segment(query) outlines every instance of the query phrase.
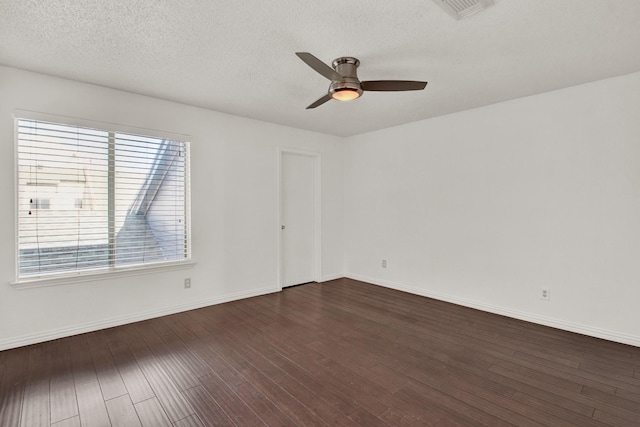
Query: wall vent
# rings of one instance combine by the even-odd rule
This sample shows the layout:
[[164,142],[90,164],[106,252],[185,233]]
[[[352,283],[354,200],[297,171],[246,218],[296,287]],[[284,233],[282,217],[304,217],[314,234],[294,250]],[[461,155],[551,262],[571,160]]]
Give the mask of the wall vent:
[[449,14],[453,17],[458,20],[466,18],[479,12],[492,5],[494,0],[433,0],[437,4]]

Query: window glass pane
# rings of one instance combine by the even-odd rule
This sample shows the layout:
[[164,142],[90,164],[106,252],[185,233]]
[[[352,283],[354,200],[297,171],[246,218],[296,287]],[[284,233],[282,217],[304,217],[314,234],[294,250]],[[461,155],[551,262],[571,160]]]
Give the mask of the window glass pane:
[[185,221],[184,173],[185,169],[183,143],[148,137],[125,134],[116,134],[115,165],[116,207],[115,218],[116,264],[135,264],[184,259],[185,255],[184,245]]
[[[25,276],[49,272],[72,271],[106,266],[108,233],[106,203],[107,190],[107,152],[108,134],[102,131],[24,120],[19,120],[18,170],[19,276]],[[79,199],[86,209],[76,208]]]

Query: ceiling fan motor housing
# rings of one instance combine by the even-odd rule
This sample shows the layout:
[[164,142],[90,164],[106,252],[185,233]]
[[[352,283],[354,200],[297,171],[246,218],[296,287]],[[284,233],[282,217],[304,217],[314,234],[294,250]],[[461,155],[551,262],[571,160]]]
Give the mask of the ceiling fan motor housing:
[[360,63],[357,58],[349,57],[341,57],[336,59],[332,62],[332,66],[337,73],[344,77],[341,81],[333,81],[330,86],[329,93],[332,95],[337,92],[345,90],[356,91],[359,97],[362,93],[362,89],[361,84],[357,76],[357,68]]

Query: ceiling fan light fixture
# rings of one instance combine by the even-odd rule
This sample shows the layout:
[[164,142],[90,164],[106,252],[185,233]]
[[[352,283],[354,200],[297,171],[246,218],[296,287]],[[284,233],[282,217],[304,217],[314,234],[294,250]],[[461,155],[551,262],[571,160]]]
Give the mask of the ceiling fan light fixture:
[[340,89],[336,91],[331,94],[332,98],[341,101],[350,101],[356,99],[360,97],[360,93],[356,90],[347,88],[343,89]]
[[340,81],[333,81],[330,86],[328,93],[333,99],[341,101],[350,101],[359,98],[363,91],[360,83],[356,76],[343,76]]

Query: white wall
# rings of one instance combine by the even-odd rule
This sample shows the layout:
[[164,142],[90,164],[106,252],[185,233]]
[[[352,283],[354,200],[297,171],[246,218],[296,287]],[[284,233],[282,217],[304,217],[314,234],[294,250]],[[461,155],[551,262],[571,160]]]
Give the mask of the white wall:
[[[629,75],[511,101],[349,138],[345,153],[345,269],[351,277],[516,317],[640,346],[640,72]],[[539,299],[540,287],[551,288],[550,302]],[[388,259],[388,268],[381,268],[381,259]]]
[[[190,308],[278,290],[278,147],[289,147],[321,153],[322,159],[322,279],[343,276],[342,236],[343,212],[343,139],[251,120],[128,93],[12,69],[0,66],[0,200],[4,201],[0,206],[0,349],[7,348]],[[15,279],[14,156],[13,113],[17,109],[190,135],[192,172],[192,249],[195,265],[192,269],[30,289],[15,289],[8,284]],[[183,289],[184,277],[192,277],[192,289]]]
[[[347,276],[508,315],[640,346],[640,132],[640,73],[534,96],[345,139],[260,122],[142,96],[11,69],[0,66],[0,201],[0,273],[0,349],[16,346],[218,302],[274,291],[278,288],[277,147],[314,151],[322,154],[322,279]],[[186,270],[40,288],[17,290],[8,284],[15,279],[14,157],[13,112],[19,109],[191,135],[193,253],[196,266]],[[551,301],[543,301],[537,296],[541,287],[551,288]],[[182,289],[185,276],[193,278],[192,290]],[[387,269],[380,268],[382,258],[389,260]]]

